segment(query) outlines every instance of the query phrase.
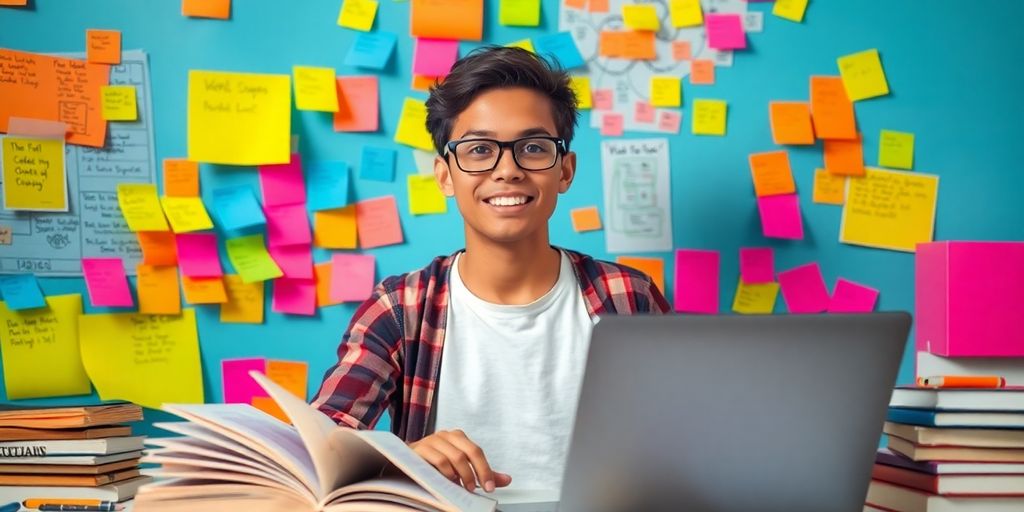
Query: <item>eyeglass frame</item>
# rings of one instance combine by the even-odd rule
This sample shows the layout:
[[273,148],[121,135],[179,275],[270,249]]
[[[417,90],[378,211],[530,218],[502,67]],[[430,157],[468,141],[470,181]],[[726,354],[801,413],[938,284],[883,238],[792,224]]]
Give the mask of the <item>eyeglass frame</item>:
[[[500,141],[495,139],[483,138],[471,138],[451,140],[445,144],[445,157],[452,155],[456,162],[456,166],[463,172],[469,174],[481,174],[494,171],[500,162],[505,148],[510,148],[513,160],[517,167],[525,171],[532,172],[539,172],[549,170],[555,167],[558,162],[558,156],[564,156],[568,151],[567,145],[564,138],[544,135],[534,135],[519,138],[509,141]],[[493,166],[487,170],[469,171],[465,170],[459,162],[455,149],[459,143],[478,141],[495,143],[499,149],[498,154]],[[514,145],[519,142],[531,139],[542,139],[551,141],[556,143],[556,148],[557,154],[551,165],[542,169],[528,169],[520,164],[514,150]]]

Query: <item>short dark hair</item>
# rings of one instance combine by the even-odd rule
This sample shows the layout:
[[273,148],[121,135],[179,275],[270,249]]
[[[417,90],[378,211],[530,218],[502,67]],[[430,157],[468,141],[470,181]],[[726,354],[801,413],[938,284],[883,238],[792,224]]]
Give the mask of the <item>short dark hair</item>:
[[578,114],[578,101],[570,83],[570,77],[566,71],[550,64],[544,59],[529,51],[518,47],[485,46],[474,50],[454,64],[450,72],[441,83],[432,86],[426,103],[427,111],[426,126],[432,137],[435,148],[441,154],[450,137],[455,119],[480,94],[490,89],[520,87],[535,90],[551,99],[552,114],[559,137],[565,140],[567,149],[573,137]]

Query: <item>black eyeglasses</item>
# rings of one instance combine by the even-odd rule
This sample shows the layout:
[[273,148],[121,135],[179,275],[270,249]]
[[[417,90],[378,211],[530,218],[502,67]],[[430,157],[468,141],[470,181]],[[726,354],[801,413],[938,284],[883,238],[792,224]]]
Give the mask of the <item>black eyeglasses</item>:
[[514,162],[521,169],[529,171],[542,171],[554,167],[559,155],[564,155],[567,151],[564,139],[556,137],[540,136],[532,136],[509,141],[500,141],[492,139],[477,138],[454,140],[446,144],[446,155],[454,154],[457,166],[465,173],[480,173],[489,172],[496,168],[505,148],[511,148]]

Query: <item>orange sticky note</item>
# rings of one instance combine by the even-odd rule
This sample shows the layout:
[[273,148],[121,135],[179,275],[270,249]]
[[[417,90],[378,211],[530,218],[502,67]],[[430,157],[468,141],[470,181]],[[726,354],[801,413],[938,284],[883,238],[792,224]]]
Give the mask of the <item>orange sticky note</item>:
[[357,226],[355,205],[349,205],[342,208],[318,211],[314,212],[314,245],[321,248],[338,249],[355,249],[357,245]]
[[443,80],[444,77],[435,77],[416,75],[414,73],[410,87],[410,88],[414,90],[425,92],[429,91],[430,87],[436,84],[440,84]]
[[581,10],[585,8],[587,0],[565,0],[564,3],[565,6],[570,8],[577,9]]
[[651,278],[658,290],[664,293],[664,260],[660,258],[620,256],[616,260],[617,263],[631,267],[646,274]]
[[803,102],[770,102],[770,119],[773,141],[777,144],[806,145],[813,145],[815,141],[811,118],[810,108],[808,104]]
[[656,58],[655,37],[655,32],[647,31],[630,32],[626,31],[602,31],[599,36],[599,55],[607,57],[634,60],[652,60]]
[[851,176],[864,176],[865,174],[862,140],[859,134],[854,140],[824,140],[824,166],[830,173]]
[[820,139],[855,139],[857,135],[855,116],[852,102],[848,98],[845,87],[840,77],[818,76],[811,76],[810,81],[810,101],[812,118],[815,134]]
[[829,172],[825,169],[815,169],[814,181],[813,202],[818,203],[840,205],[844,204],[847,176],[834,174]]
[[795,184],[793,178],[787,151],[773,151],[751,154],[749,160],[756,196],[760,197],[795,193]]
[[227,297],[225,287],[221,277],[191,277],[182,275],[182,287],[184,291],[185,301],[189,304],[219,304],[227,301]]
[[231,0],[182,0],[182,15],[190,17],[210,18],[217,19],[228,19],[230,16]]
[[299,361],[268,360],[266,367],[266,376],[286,390],[304,401],[307,399],[308,367],[308,363]]
[[0,6],[27,6],[28,0],[0,0]]
[[177,266],[161,266],[139,265],[137,269],[137,291],[139,299],[139,312],[145,314],[164,314],[175,315],[181,312],[181,301],[178,283]]
[[164,195],[170,197],[199,197],[199,163],[180,158],[176,159],[164,159],[163,164]]
[[403,242],[403,236],[398,213],[396,201],[394,196],[387,196],[360,201],[356,203],[356,218],[359,243],[360,247],[365,249],[389,245],[399,244]]
[[410,32],[412,36],[430,38],[467,40],[478,41],[482,39],[484,2],[480,0],[412,0],[410,15]]
[[337,77],[336,82],[337,86],[338,110],[333,117],[333,124],[335,132],[374,132],[378,130],[379,124],[379,85],[377,76],[348,76],[346,77]]
[[121,61],[121,32],[116,30],[101,30],[91,29],[86,31],[86,37],[87,61],[91,63],[119,65]]
[[571,217],[573,228],[576,232],[581,232],[598,230],[602,229],[602,225],[599,213],[596,206],[590,206],[571,210]]
[[692,49],[690,41],[673,41],[672,46],[674,60],[680,61],[685,60],[690,60],[692,57]]
[[713,85],[715,82],[715,72],[714,61],[709,59],[694,59],[691,63],[690,83],[694,85]]
[[609,0],[589,0],[588,8],[589,12],[594,13],[607,13],[610,9],[609,4]]
[[177,254],[175,234],[170,231],[159,232],[155,231],[139,231],[137,233],[139,244],[143,253],[143,263],[147,265],[158,266],[177,265]]
[[223,275],[227,299],[220,307],[220,322],[225,323],[241,323],[262,324],[264,315],[264,281],[245,283],[239,275],[235,274]]
[[318,263],[314,265],[314,275],[316,283],[317,307],[324,307],[343,303],[343,300],[332,300],[330,293],[331,271],[331,262]]

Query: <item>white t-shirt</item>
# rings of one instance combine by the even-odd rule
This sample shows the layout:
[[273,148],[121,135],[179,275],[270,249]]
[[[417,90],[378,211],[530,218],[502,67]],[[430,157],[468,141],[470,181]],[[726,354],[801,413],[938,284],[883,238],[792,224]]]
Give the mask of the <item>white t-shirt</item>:
[[559,491],[592,329],[597,320],[590,317],[569,258],[563,251],[557,283],[545,295],[527,305],[500,305],[487,302],[475,296],[467,289],[458,272],[458,255],[451,269],[449,282],[450,296],[436,407],[434,431],[460,429],[483,450],[493,470],[512,475],[511,489]]

